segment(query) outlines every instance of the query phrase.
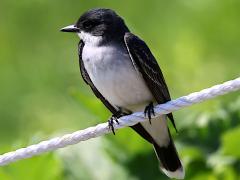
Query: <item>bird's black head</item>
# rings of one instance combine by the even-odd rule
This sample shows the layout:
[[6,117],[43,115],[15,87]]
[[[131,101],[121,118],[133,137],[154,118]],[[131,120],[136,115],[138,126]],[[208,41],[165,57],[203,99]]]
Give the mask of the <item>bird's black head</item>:
[[113,37],[121,36],[125,34],[125,32],[129,31],[122,18],[119,16],[112,10],[110,9],[99,8],[95,9],[92,9],[84,13],[79,19],[76,23],[76,24],[71,26],[67,26],[67,27],[62,29],[61,31],[66,32],[75,32],[79,33],[83,32],[88,33],[94,36]]

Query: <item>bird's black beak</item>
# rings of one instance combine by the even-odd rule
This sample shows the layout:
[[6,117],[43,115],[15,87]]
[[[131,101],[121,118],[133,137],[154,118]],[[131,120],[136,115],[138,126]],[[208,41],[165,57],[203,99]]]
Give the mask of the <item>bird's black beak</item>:
[[71,25],[67,26],[61,29],[60,31],[65,32],[76,32],[74,33],[79,32],[79,28],[78,28],[74,25]]

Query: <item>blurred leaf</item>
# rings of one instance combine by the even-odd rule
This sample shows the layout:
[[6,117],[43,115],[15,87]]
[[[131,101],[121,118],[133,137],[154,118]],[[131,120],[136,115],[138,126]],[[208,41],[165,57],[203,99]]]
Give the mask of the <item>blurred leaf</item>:
[[207,165],[218,171],[223,169],[228,166],[233,165],[236,160],[234,157],[223,155],[222,152],[217,152],[213,154],[210,154],[208,159],[207,160]]
[[[65,179],[88,179],[109,180],[114,179],[118,180],[133,179],[133,177],[129,175],[127,171],[124,166],[120,166],[120,164],[112,159],[104,149],[106,148],[105,146],[107,145],[107,148],[111,148],[111,142],[109,142],[104,138],[98,138],[91,140],[87,141],[75,146],[64,149],[58,150],[58,154],[63,158],[65,171]],[[121,149],[117,150],[122,154]]]
[[239,152],[240,143],[239,139],[240,135],[240,126],[237,127],[223,134],[222,139],[221,137],[223,151],[224,153],[230,155],[235,156],[239,158],[240,158],[240,150]]
[[184,163],[186,166],[190,166],[192,162],[201,161],[202,161],[206,158],[203,156],[203,152],[201,152],[201,149],[194,147],[188,147],[185,145],[183,149],[181,151],[181,156],[184,162]]
[[237,176],[237,174],[235,170],[234,169],[234,168],[227,166],[223,167],[222,168],[217,170],[216,175],[218,178],[218,179],[229,180],[234,180],[238,179]]
[[61,162],[54,154],[50,153],[44,155],[33,157],[29,159],[23,160],[12,164],[1,168],[0,173],[0,179],[13,180],[30,180],[34,179],[49,180],[58,180],[62,179],[62,166]]

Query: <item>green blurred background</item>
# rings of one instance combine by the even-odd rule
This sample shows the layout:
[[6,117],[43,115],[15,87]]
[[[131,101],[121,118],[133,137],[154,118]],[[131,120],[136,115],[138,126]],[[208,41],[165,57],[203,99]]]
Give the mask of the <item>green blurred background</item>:
[[[240,73],[240,0],[234,0],[180,0],[167,1],[161,0],[135,0],[127,1],[113,0],[73,0],[69,1],[25,0],[17,1],[1,0],[0,5],[0,153],[2,153],[35,143],[59,135],[81,129],[106,121],[110,114],[92,94],[90,90],[84,83],[80,76],[78,64],[77,45],[79,40],[76,35],[60,33],[59,29],[76,21],[83,12],[94,7],[107,7],[116,10],[125,20],[131,30],[145,40],[157,58],[165,75],[172,97],[175,98],[238,77]],[[123,180],[168,179],[158,169],[158,163],[151,146],[127,127],[117,132],[116,137],[111,134],[60,150],[22,161],[0,168],[0,180],[72,180],[76,179],[85,180]],[[179,133],[172,131],[175,141],[186,171],[186,179],[240,179],[240,100],[239,91],[225,96],[178,111],[174,113]]]

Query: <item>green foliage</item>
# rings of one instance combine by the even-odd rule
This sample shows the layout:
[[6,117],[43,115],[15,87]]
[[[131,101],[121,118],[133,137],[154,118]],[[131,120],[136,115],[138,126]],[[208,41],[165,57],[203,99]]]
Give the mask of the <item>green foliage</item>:
[[18,162],[9,166],[6,166],[0,169],[0,179],[5,180],[31,180],[35,179],[48,180],[59,180],[63,179],[63,170],[61,160],[55,155],[51,153],[51,154],[44,155]]
[[186,164],[187,176],[188,178],[199,177],[203,178],[202,173],[198,172],[200,171],[204,172],[204,176],[208,178],[218,179],[224,177],[226,177],[222,179],[234,179],[239,175],[239,152],[240,142],[236,139],[239,139],[240,115],[238,108],[240,107],[239,100],[239,98],[236,102],[232,103],[228,106],[225,105],[221,108],[210,115],[204,117],[201,115],[195,119],[195,124],[190,124],[181,129],[181,132],[177,138],[181,148],[180,154],[183,156],[183,160]]
[[[24,0],[18,2],[2,0],[0,8],[0,153],[16,149],[63,133],[85,128],[106,120],[111,115],[92,94],[90,90],[81,80],[78,66],[77,47],[78,37],[58,32],[60,28],[76,21],[80,14],[90,8],[97,7],[109,7],[115,9],[125,20],[131,30],[145,40],[157,58],[167,80],[172,97],[178,97],[239,76],[240,56],[240,31],[239,10],[240,4],[238,0],[224,0],[217,2],[212,0],[174,1],[155,0],[145,1],[132,0],[127,2],[120,1],[96,0],[88,1],[84,0],[64,1]],[[120,180],[125,179],[142,180],[149,179],[153,180],[168,179],[158,170],[158,163],[151,146],[129,128],[117,132],[117,136],[109,135],[68,148],[11,164],[5,167],[0,167],[0,179],[8,180],[49,179],[102,179],[107,180],[113,179]],[[186,179],[223,179],[232,180],[240,178],[240,144],[238,140],[240,136],[240,106],[239,91],[174,113],[179,133],[172,132],[186,171]]]

